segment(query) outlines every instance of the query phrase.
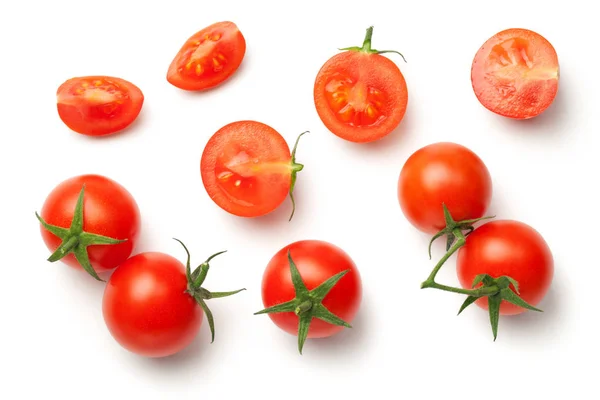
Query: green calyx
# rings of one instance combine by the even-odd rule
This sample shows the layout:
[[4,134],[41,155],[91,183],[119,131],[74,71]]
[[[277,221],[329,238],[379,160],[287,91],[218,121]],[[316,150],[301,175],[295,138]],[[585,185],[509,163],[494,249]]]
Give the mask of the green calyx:
[[112,245],[122,243],[128,239],[120,240],[105,236],[84,232],[83,228],[84,214],[84,207],[83,209],[85,185],[83,185],[78,198],[71,223],[69,229],[49,224],[41,218],[37,211],[35,215],[44,228],[62,240],[61,244],[58,247],[50,256],[47,260],[53,262],[60,260],[69,254],[73,253],[81,267],[98,281],[104,281],[98,275],[92,266],[88,256],[87,247],[91,245]]
[[395,53],[401,56],[405,63],[406,61],[405,57],[399,52],[394,50],[384,50],[382,51],[371,48],[371,43],[373,31],[373,26],[371,26],[367,29],[364,41],[362,47],[355,46],[351,47],[341,48],[338,50],[347,51],[358,51],[370,54],[378,54],[391,53]]
[[211,333],[211,343],[214,342],[215,335],[214,318],[211,311],[206,304],[206,300],[217,298],[227,297],[238,293],[247,289],[243,288],[238,290],[226,292],[212,292],[202,287],[210,268],[210,261],[217,256],[226,252],[225,250],[214,254],[192,271],[190,261],[190,254],[186,246],[179,239],[173,238],[181,244],[186,252],[187,256],[186,266],[187,288],[185,292],[194,298],[197,303],[203,310],[206,315]]
[[343,271],[331,277],[312,290],[308,290],[288,250],[288,257],[293,285],[295,290],[296,297],[292,300],[267,308],[255,313],[254,315],[273,313],[292,312],[298,316],[298,350],[301,355],[308,334],[309,328],[313,318],[319,319],[331,324],[348,328],[352,326],[329,311],[322,303],[323,300],[330,291],[349,270]]
[[300,172],[304,167],[304,165],[296,162],[296,153],[300,138],[305,134],[310,131],[306,131],[301,133],[296,140],[295,144],[292,151],[291,158],[291,182],[289,191],[289,195],[292,203],[292,212],[289,218],[289,222],[293,217],[295,212],[296,206],[293,191],[295,187],[298,172]]

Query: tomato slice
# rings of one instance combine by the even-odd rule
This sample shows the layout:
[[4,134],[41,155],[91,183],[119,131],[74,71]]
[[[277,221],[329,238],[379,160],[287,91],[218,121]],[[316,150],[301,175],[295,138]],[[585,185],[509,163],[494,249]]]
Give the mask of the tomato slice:
[[57,108],[60,119],[71,129],[81,134],[92,136],[101,136],[116,133],[126,128],[139,116],[144,100],[144,96],[141,90],[130,82],[120,78],[107,76],[86,76],[71,78],[63,83],[57,90]]
[[269,213],[280,205],[291,191],[294,176],[303,166],[294,163],[294,159],[284,138],[273,128],[263,123],[254,121],[237,121],[224,126],[213,135],[204,149],[201,160],[201,176],[206,190],[210,197],[218,206],[232,214],[245,217],[256,217]]
[[551,105],[558,91],[559,67],[557,54],[552,44],[538,33],[525,29],[511,28],[498,33],[486,41],[476,54],[472,64],[471,77],[473,89],[479,102],[490,111],[503,116],[516,119],[527,119],[539,115]]
[[371,142],[382,138],[392,132],[399,124],[403,118],[407,107],[408,93],[404,77],[397,65],[381,54],[388,52],[371,49],[372,26],[368,31],[362,47],[353,47],[330,58],[322,67],[317,75],[314,86],[314,100],[317,112],[325,126],[335,135],[351,142]]
[[228,21],[213,24],[192,35],[183,45],[171,63],[167,73],[167,80],[173,85],[181,89],[195,91],[212,88],[224,82],[238,69],[245,55],[246,45],[245,39],[236,24]]

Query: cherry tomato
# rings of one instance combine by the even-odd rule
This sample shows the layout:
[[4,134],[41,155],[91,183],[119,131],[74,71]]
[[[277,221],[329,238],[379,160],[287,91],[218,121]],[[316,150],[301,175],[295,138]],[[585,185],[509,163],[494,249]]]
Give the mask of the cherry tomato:
[[[91,174],[72,177],[62,182],[49,193],[40,212],[42,237],[47,247],[52,253],[61,247],[65,249],[65,253],[55,255],[66,264],[75,268],[83,267],[90,272],[89,267],[98,272],[112,270],[127,259],[135,248],[141,228],[141,219],[138,205],[130,193],[121,184],[104,176]],[[112,240],[120,243],[110,244]]]
[[443,204],[445,204],[454,220],[459,221],[483,217],[491,201],[492,193],[492,183],[490,174],[485,164],[473,151],[459,144],[447,142],[440,142],[425,146],[412,154],[405,163],[401,171],[398,182],[398,197],[401,208],[405,216],[413,226],[423,232],[432,234],[438,232],[446,227],[443,209]]
[[551,105],[558,91],[559,67],[557,54],[550,42],[537,33],[526,29],[518,29],[514,28],[499,32],[486,41],[476,54],[472,64],[471,77],[473,89],[477,98],[482,105],[494,113],[507,117],[517,119],[527,119],[539,115]]
[[181,89],[193,91],[204,90],[218,86],[232,76],[240,66],[245,55],[246,45],[245,39],[238,27],[233,22],[226,21],[216,23],[204,28],[193,35],[185,42],[169,66],[167,77],[168,82]]
[[[544,298],[551,284],[554,270],[553,258],[549,247],[541,235],[531,227],[519,221],[507,220],[497,220],[483,224],[467,237],[465,245],[460,248],[457,259],[457,273],[460,284],[465,288],[470,289],[476,276],[480,274],[487,274],[494,278],[502,276],[507,276],[517,281],[519,290],[518,296],[534,307]],[[525,309],[503,300],[500,306],[500,315],[512,315],[522,313]],[[483,297],[475,301],[477,305],[487,310],[488,306],[487,298]]]
[[403,75],[396,64],[381,54],[392,51],[380,51],[371,49],[371,35],[374,28],[370,27],[362,47],[351,47],[327,60],[318,72],[314,85],[314,101],[318,115],[327,129],[340,138],[353,142],[371,142],[385,137],[397,127],[403,118],[407,107],[408,99],[407,86]]
[[[244,289],[231,292],[210,292],[201,286],[208,272],[210,260],[220,253],[213,255],[194,271],[187,270],[183,263],[170,255],[158,252],[144,252],[131,257],[119,266],[111,276],[105,288],[102,303],[103,316],[107,327],[114,339],[124,348],[139,355],[149,357],[164,357],[175,354],[188,346],[197,335],[201,327],[204,314],[207,314],[213,341],[214,337],[213,315],[204,301],[213,298],[230,296]],[[190,262],[188,248],[187,265]]]
[[[300,304],[308,302],[312,303],[307,312],[315,311],[320,304],[333,315],[349,324],[356,317],[362,298],[362,283],[358,268],[348,254],[338,247],[328,242],[315,240],[304,240],[295,242],[284,247],[275,254],[268,264],[262,278],[262,297],[263,303],[266,308],[280,305],[287,302],[296,301]],[[306,288],[310,292],[337,274],[346,272],[333,286],[321,301],[307,294],[298,296],[291,272],[290,257],[293,262]],[[306,338],[320,338],[332,336],[343,330],[344,326],[328,322],[315,316],[306,323],[310,325]],[[297,308],[292,303],[292,312],[277,312],[268,314],[277,327],[293,335],[298,335],[299,329],[299,316],[293,311]]]
[[57,106],[59,117],[71,130],[84,135],[93,136],[102,136],[116,133],[125,129],[139,116],[144,100],[144,96],[141,90],[130,82],[120,78],[105,76],[87,76],[72,78],[64,82],[57,90]]
[[292,154],[284,138],[275,130],[264,123],[253,121],[237,121],[224,126],[213,135],[206,145],[201,158],[201,177],[205,188],[209,196],[219,207],[232,214],[244,217],[255,217],[264,215],[276,209],[289,194],[294,205],[293,191],[296,175],[304,166],[295,162],[295,146]]

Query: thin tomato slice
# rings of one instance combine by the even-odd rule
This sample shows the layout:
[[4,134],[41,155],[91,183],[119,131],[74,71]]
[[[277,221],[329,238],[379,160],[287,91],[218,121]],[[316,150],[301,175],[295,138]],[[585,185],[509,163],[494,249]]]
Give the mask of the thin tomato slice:
[[144,96],[141,90],[130,82],[120,78],[107,76],[87,76],[72,78],[64,82],[57,90],[57,108],[60,119],[71,129],[81,134],[92,136],[101,136],[116,133],[126,128],[139,116],[144,100]]
[[498,33],[486,41],[476,54],[473,61],[471,73],[472,86],[476,96],[480,103],[490,111],[503,116],[516,119],[527,119],[537,116],[547,109],[553,102],[558,91],[559,69],[557,53],[549,41],[537,33],[526,29],[511,28]]
[[201,30],[193,35],[186,41],[170,64],[167,74],[167,80],[173,85],[181,89],[193,91],[205,90],[221,84],[233,75],[242,63],[246,49],[245,39],[238,27],[233,22],[226,21],[213,24]]

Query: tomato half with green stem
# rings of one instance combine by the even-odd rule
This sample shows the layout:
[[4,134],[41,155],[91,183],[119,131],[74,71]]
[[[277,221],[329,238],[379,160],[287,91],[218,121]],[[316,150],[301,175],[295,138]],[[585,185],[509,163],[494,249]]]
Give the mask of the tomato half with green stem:
[[41,235],[47,247],[52,253],[47,260],[51,262],[61,261],[74,268],[81,268],[98,280],[102,280],[97,273],[113,270],[131,255],[137,243],[141,227],[141,218],[139,208],[131,193],[119,183],[105,176],[94,174],[71,177],[57,185],[47,196],[40,213],[35,213],[40,223]]
[[107,327],[114,339],[124,348],[139,355],[153,358],[170,356],[183,350],[192,342],[199,332],[205,313],[211,333],[211,344],[215,338],[214,317],[206,302],[206,300],[231,296],[245,289],[226,292],[211,292],[202,286],[208,274],[211,260],[223,252],[214,254],[192,271],[190,264],[190,252],[180,240],[176,239],[184,248],[187,255],[187,261],[185,266],[177,259],[167,254],[159,252],[144,252],[131,257],[118,267],[107,282],[102,301],[103,316]]
[[292,204],[291,220],[295,211],[294,191],[297,173],[305,167],[296,162],[296,151],[300,137],[308,132],[300,133],[291,152],[284,138],[273,128],[263,123],[255,121],[237,121],[226,125],[220,129],[209,139],[202,154],[200,167],[203,184],[210,198],[222,209],[236,216],[249,217],[263,216],[275,210],[289,194]]
[[342,48],[343,52],[335,55],[326,61],[317,74],[314,85],[314,101],[317,113],[327,129],[337,136],[350,142],[361,143],[376,141],[390,134],[400,123],[404,117],[408,102],[408,92],[405,78],[396,64],[381,54],[388,53],[397,53],[404,59],[403,55],[393,50],[376,50],[371,48],[373,28],[369,26],[362,46]]
[[103,136],[117,133],[130,126],[138,118],[144,102],[144,96],[140,88],[128,81],[121,78],[108,76],[83,76],[69,79],[59,86],[56,94],[57,98],[57,109],[60,118],[70,129],[78,133],[89,136]]
[[305,240],[295,242],[279,250],[268,263],[262,278],[262,297],[265,308],[254,315],[267,314],[276,325],[287,333],[298,336],[298,349],[301,354],[307,338],[323,338],[332,336],[351,326],[350,324],[357,314],[362,298],[362,283],[358,268],[349,255],[340,248],[328,242],[316,240]]
[[527,119],[535,117],[545,111],[553,102],[558,92],[559,80],[559,66],[557,52],[548,40],[536,32],[526,29],[511,28],[499,32],[487,40],[476,53],[473,60],[471,71],[471,79],[474,92],[479,102],[487,109],[502,116],[517,119]]
[[215,23],[200,30],[186,40],[170,64],[167,74],[167,81],[176,87],[184,90],[197,91],[209,89],[217,86],[229,79],[238,69],[244,58],[246,47],[245,38],[235,23],[228,21]]

